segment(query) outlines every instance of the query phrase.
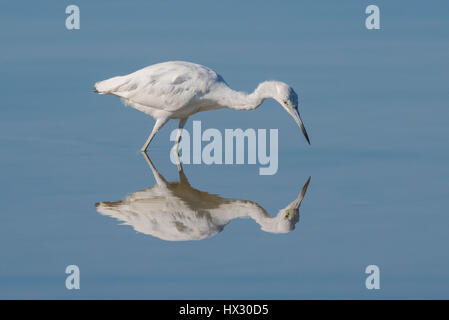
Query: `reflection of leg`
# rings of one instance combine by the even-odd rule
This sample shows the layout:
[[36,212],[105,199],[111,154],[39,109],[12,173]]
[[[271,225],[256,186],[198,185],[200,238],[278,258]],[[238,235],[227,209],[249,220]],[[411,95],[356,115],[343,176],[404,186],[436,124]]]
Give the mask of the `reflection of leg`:
[[142,152],[142,154],[144,157],[147,163],[151,169],[154,177],[158,185],[166,185],[167,183],[167,182],[164,178],[157,170],[154,166],[151,160],[147,154],[146,152]]
[[180,183],[188,185],[190,185],[190,184],[184,172],[181,164],[180,163],[178,167]]
[[142,146],[141,151],[145,153],[150,143],[158,131],[168,120],[169,119],[157,119],[152,131],[144,145]]
[[174,154],[177,162],[178,170],[179,171],[183,170],[182,169],[181,165],[181,161],[179,153],[179,143],[181,140],[182,134],[182,130],[185,125],[187,118],[183,118],[179,120],[179,123],[177,135],[174,146],[173,145],[172,151]]

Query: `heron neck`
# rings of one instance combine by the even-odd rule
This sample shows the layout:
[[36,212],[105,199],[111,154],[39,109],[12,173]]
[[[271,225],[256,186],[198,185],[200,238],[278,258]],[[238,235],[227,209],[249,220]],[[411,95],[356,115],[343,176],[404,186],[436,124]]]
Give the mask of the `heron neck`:
[[274,86],[271,82],[267,81],[268,82],[262,82],[252,93],[248,93],[232,90],[234,89],[227,88],[224,93],[223,98],[224,105],[229,108],[239,110],[254,110],[262,104],[265,99],[270,98],[274,98],[276,90]]

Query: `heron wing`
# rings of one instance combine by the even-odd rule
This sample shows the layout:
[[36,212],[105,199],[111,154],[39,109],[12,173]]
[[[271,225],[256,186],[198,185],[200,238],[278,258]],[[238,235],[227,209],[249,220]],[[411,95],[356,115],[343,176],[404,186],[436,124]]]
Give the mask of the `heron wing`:
[[166,111],[176,111],[208,93],[214,83],[220,81],[220,77],[212,70],[203,66],[191,63],[183,62],[167,62],[150,66],[125,76],[116,78],[113,89],[109,93],[142,105]]

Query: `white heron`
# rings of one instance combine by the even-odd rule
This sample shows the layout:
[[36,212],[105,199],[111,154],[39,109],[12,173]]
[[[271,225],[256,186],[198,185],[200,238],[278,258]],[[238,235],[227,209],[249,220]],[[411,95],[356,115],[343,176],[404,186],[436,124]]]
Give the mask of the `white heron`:
[[175,146],[179,143],[181,132],[189,116],[198,112],[223,108],[228,108],[238,110],[253,110],[262,104],[265,99],[273,98],[293,117],[301,129],[308,143],[311,144],[298,110],[298,97],[294,90],[285,83],[277,81],[267,81],[260,83],[256,89],[250,94],[233,90],[227,84],[222,77],[212,70],[202,65],[180,61],[171,61],[152,65],[127,75],[115,77],[95,83],[94,91],[103,94],[110,94],[120,97],[124,103],[155,118],[156,122],[147,140],[140,151],[145,152],[155,135],[169,119],[179,119],[179,129]]
[[201,240],[212,236],[222,231],[229,222],[236,218],[250,217],[258,223],[263,231],[274,233],[286,233],[292,231],[299,220],[299,208],[306,192],[311,178],[308,179],[297,198],[286,207],[280,210],[276,216],[272,217],[258,204],[252,201],[236,199],[228,199],[193,188],[185,176],[181,166],[179,172],[180,181],[169,183],[164,178],[155,168],[146,153],[143,154],[152,171],[157,184],[147,189],[129,194],[124,200],[112,202],[100,202],[95,205],[99,213],[116,218],[133,227],[136,231],[170,241]]

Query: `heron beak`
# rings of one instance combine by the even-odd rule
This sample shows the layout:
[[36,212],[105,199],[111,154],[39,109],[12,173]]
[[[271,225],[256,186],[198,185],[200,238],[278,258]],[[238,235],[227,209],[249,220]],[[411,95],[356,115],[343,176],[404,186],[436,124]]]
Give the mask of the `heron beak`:
[[308,136],[307,132],[304,126],[298,111],[296,110],[294,110],[291,112],[290,113],[295,120],[298,125],[301,129],[309,145],[310,145],[310,140]]

